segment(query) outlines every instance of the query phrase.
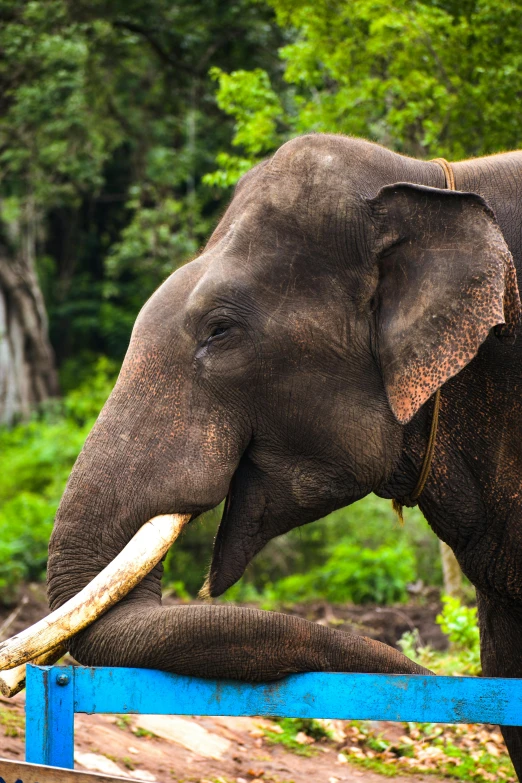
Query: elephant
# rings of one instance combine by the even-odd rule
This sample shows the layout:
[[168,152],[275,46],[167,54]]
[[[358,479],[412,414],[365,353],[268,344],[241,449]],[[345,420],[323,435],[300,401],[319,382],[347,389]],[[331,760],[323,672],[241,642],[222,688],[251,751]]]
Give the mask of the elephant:
[[[491,676],[522,677],[522,344],[515,340],[522,319],[517,281],[522,262],[522,152],[510,152],[452,164],[456,190],[449,190],[440,163],[413,159],[363,139],[313,133],[292,139],[242,177],[224,214],[201,253],[170,276],[151,297],[138,315],[118,380],[71,472],[56,518],[49,549],[48,592],[51,609],[61,606],[112,560],[147,519],[158,514],[189,514],[192,520],[226,499],[204,592],[218,597],[240,578],[250,560],[273,538],[371,494],[411,506],[428,445],[436,391],[440,390],[440,415],[429,473],[417,503],[436,534],[450,546],[477,592],[483,673]],[[269,681],[302,670],[426,673],[420,666],[386,645],[279,613],[222,605],[162,607],[159,564],[130,594],[72,641],[71,652],[81,664],[155,668],[187,675]],[[519,777],[522,773],[522,727],[502,730]]]

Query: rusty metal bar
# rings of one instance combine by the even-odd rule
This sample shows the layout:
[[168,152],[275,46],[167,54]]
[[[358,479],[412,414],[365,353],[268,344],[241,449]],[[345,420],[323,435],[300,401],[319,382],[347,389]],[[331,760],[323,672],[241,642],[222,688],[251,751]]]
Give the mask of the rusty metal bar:
[[124,783],[132,783],[132,779],[72,770],[55,767],[44,766],[15,761],[0,759],[0,783]]

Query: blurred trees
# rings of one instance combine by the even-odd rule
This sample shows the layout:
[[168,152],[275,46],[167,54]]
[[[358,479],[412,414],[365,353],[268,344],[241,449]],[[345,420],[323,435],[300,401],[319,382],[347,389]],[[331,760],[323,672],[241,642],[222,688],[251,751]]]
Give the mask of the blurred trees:
[[18,417],[27,417],[33,407],[58,393],[58,380],[54,362],[54,356],[47,334],[47,313],[35,271],[35,223],[30,199],[19,213],[6,218],[8,207],[0,202],[4,220],[0,243],[0,425],[11,425]]
[[[8,344],[31,343],[24,360],[42,365],[46,345],[49,377],[52,373],[51,351],[45,341],[46,322],[35,274],[37,268],[49,315],[51,339],[66,387],[77,381],[77,373],[95,353],[122,358],[136,313],[148,296],[174,268],[194,254],[207,236],[224,201],[221,195],[199,188],[202,175],[211,169],[217,149],[228,142],[231,123],[218,112],[208,71],[211,64],[234,69],[246,61],[270,69],[280,39],[269,8],[241,0],[223,5],[217,0],[187,1],[145,0],[0,0],[0,257],[0,304],[9,295],[11,319],[13,289],[31,296],[33,325],[38,327],[40,340],[34,339],[25,323],[21,340],[12,326]],[[37,377],[31,399],[37,401],[56,391],[55,381],[44,384]],[[13,378],[12,367],[0,359],[2,378]],[[5,278],[16,265],[17,284],[10,287]],[[0,387],[0,416],[9,392]],[[4,343],[0,343],[0,358],[6,353]]]

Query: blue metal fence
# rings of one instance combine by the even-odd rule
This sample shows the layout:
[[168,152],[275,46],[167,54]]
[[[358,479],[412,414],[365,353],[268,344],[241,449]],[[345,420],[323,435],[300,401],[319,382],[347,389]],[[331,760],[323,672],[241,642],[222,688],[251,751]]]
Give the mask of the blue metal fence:
[[73,769],[74,713],[122,713],[226,716],[257,715],[288,717],[357,719],[453,723],[490,723],[504,725],[522,725],[522,679],[507,679],[332,673],[311,673],[291,675],[276,683],[250,684],[233,681],[207,680],[142,669],[69,667],[41,667],[29,665],[27,669],[26,702],[26,761]]

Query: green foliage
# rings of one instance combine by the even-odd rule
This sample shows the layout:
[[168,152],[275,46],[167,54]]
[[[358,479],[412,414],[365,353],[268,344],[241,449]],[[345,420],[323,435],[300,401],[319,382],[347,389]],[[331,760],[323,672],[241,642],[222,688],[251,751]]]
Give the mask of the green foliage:
[[152,732],[141,727],[137,726],[133,731],[133,732],[137,737],[154,738],[157,736]]
[[57,507],[57,503],[30,492],[23,492],[4,505],[0,513],[0,594],[5,603],[14,597],[14,588],[23,580],[35,581],[44,579],[47,556],[47,548]]
[[132,716],[125,714],[116,716],[115,724],[120,730],[125,731],[130,731],[132,726]]
[[[402,152],[420,157],[443,156],[454,159],[519,147],[522,139],[522,117],[511,109],[518,90],[518,75],[522,62],[518,33],[522,19],[521,2],[478,0],[463,4],[448,0],[400,0],[391,7],[385,0],[344,0],[333,4],[327,0],[269,0],[288,43],[279,50],[286,85],[278,85],[261,71],[214,72],[218,79],[217,104],[236,121],[233,144],[242,148],[251,164],[292,136],[309,132],[338,132],[366,137]],[[217,159],[223,182],[233,179],[225,157]],[[266,116],[258,106],[259,95],[267,96]],[[219,183],[219,172],[206,180]]]
[[451,596],[443,596],[443,612],[437,616],[437,622],[440,626],[443,632],[457,649],[467,650],[478,658],[479,652],[479,633],[476,607],[469,607],[462,605],[459,599]]
[[280,100],[272,88],[268,74],[259,68],[252,71],[239,70],[229,74],[214,66],[209,74],[219,83],[217,98],[218,106],[235,119],[233,145],[243,147],[246,153],[246,158],[224,152],[217,156],[218,170],[203,177],[203,183],[225,187],[234,184],[237,180],[251,165],[251,160],[268,152],[278,145],[279,138],[278,129],[278,121],[283,115],[283,109]]
[[442,577],[438,552],[438,541],[417,509],[407,510],[405,526],[400,526],[389,502],[371,495],[347,508],[336,511],[323,520],[291,531],[283,537],[273,540],[248,568],[244,577],[224,595],[226,600],[258,603],[264,608],[274,608],[281,604],[317,600],[388,603],[405,600],[407,596],[407,584],[420,578],[429,584],[441,584]]
[[402,723],[402,736],[398,738],[396,732],[378,732],[374,722],[352,721],[344,728],[350,736],[350,747],[343,749],[350,762],[389,777],[395,777],[399,774],[416,773],[443,775],[447,778],[482,783],[500,780],[515,781],[516,777],[510,760],[497,728],[460,724]]
[[48,307],[52,340],[60,361],[83,352],[105,353],[121,361],[137,311],[164,278],[193,255],[205,240],[224,203],[217,190],[199,187],[203,176],[211,170],[216,155],[227,143],[234,122],[223,117],[213,99],[212,67],[237,70],[246,59],[250,67],[268,68],[280,39],[271,8],[251,0],[235,0],[225,6],[217,0],[202,0],[197,4],[184,0],[173,4],[168,0],[114,0],[81,0],[71,3],[66,0],[0,0],[0,85],[3,98],[0,127],[0,239],[15,252],[30,240]]
[[310,756],[318,752],[316,742],[339,749],[339,740],[344,736],[344,746],[341,751],[351,763],[391,778],[407,774],[442,775],[448,778],[479,783],[498,780],[515,781],[514,771],[497,727],[424,723],[402,723],[394,727],[376,722],[355,720],[343,723],[341,738],[332,729],[330,721],[322,720],[276,719],[271,726],[263,726],[262,730],[268,743],[281,745],[290,751],[299,755]]
[[47,548],[57,507],[72,465],[112,386],[115,370],[111,363],[102,357],[91,369],[91,377],[63,400],[45,407],[28,422],[9,430],[0,430],[0,599],[7,603],[14,598],[19,583],[24,580],[40,580],[44,578],[47,556]]
[[22,736],[23,737],[25,733],[25,719],[23,715],[20,715],[15,712],[8,709],[0,708],[0,724],[3,728],[4,734],[5,736],[14,738]]
[[[266,607],[283,603],[307,602],[322,599],[332,602],[343,603],[347,602],[361,604],[369,602],[385,604],[407,600],[407,585],[415,580],[415,557],[412,549],[401,545],[395,547],[381,546],[373,550],[359,545],[354,541],[341,538],[337,543],[328,547],[326,561],[304,573],[290,575],[279,580],[265,589],[261,597],[262,603]],[[231,601],[240,591],[233,588],[229,592]]]
[[271,86],[267,73],[259,68],[253,71],[236,70],[231,77],[218,68],[213,68],[210,75],[219,82],[218,106],[233,115],[235,119],[235,134],[233,142],[235,146],[243,146],[249,154],[258,155],[272,148],[277,143],[276,120],[282,113],[282,107],[278,98]]
[[[0,163],[3,173],[3,188],[23,201],[29,197],[38,205],[54,206],[65,201],[79,200],[82,191],[100,187],[103,181],[103,167],[121,138],[117,121],[107,113],[100,112],[100,99],[104,90],[96,87],[90,73],[91,50],[85,27],[69,19],[67,3],[62,0],[33,1],[25,4],[10,0],[3,0],[2,7],[3,22],[0,28],[0,45],[4,54],[0,67],[0,78],[5,86],[6,109],[0,121]],[[91,29],[95,40],[106,40],[109,32],[105,24],[99,22]]]
[[299,734],[304,734],[316,741],[331,738],[331,733],[322,721],[314,719],[283,718],[281,719],[275,719],[275,726],[279,728],[279,731],[267,727],[263,728],[263,733],[270,744],[281,744],[287,749],[298,755],[305,756],[312,756],[316,751],[304,742],[300,742],[297,738]]
[[477,617],[477,608],[464,606],[457,597],[443,596],[443,610],[437,617],[437,623],[450,642],[450,648],[448,652],[442,653],[434,650],[428,645],[422,645],[418,631],[406,632],[398,643],[405,655],[438,674],[454,675],[456,674],[474,676],[481,674],[479,631]]

